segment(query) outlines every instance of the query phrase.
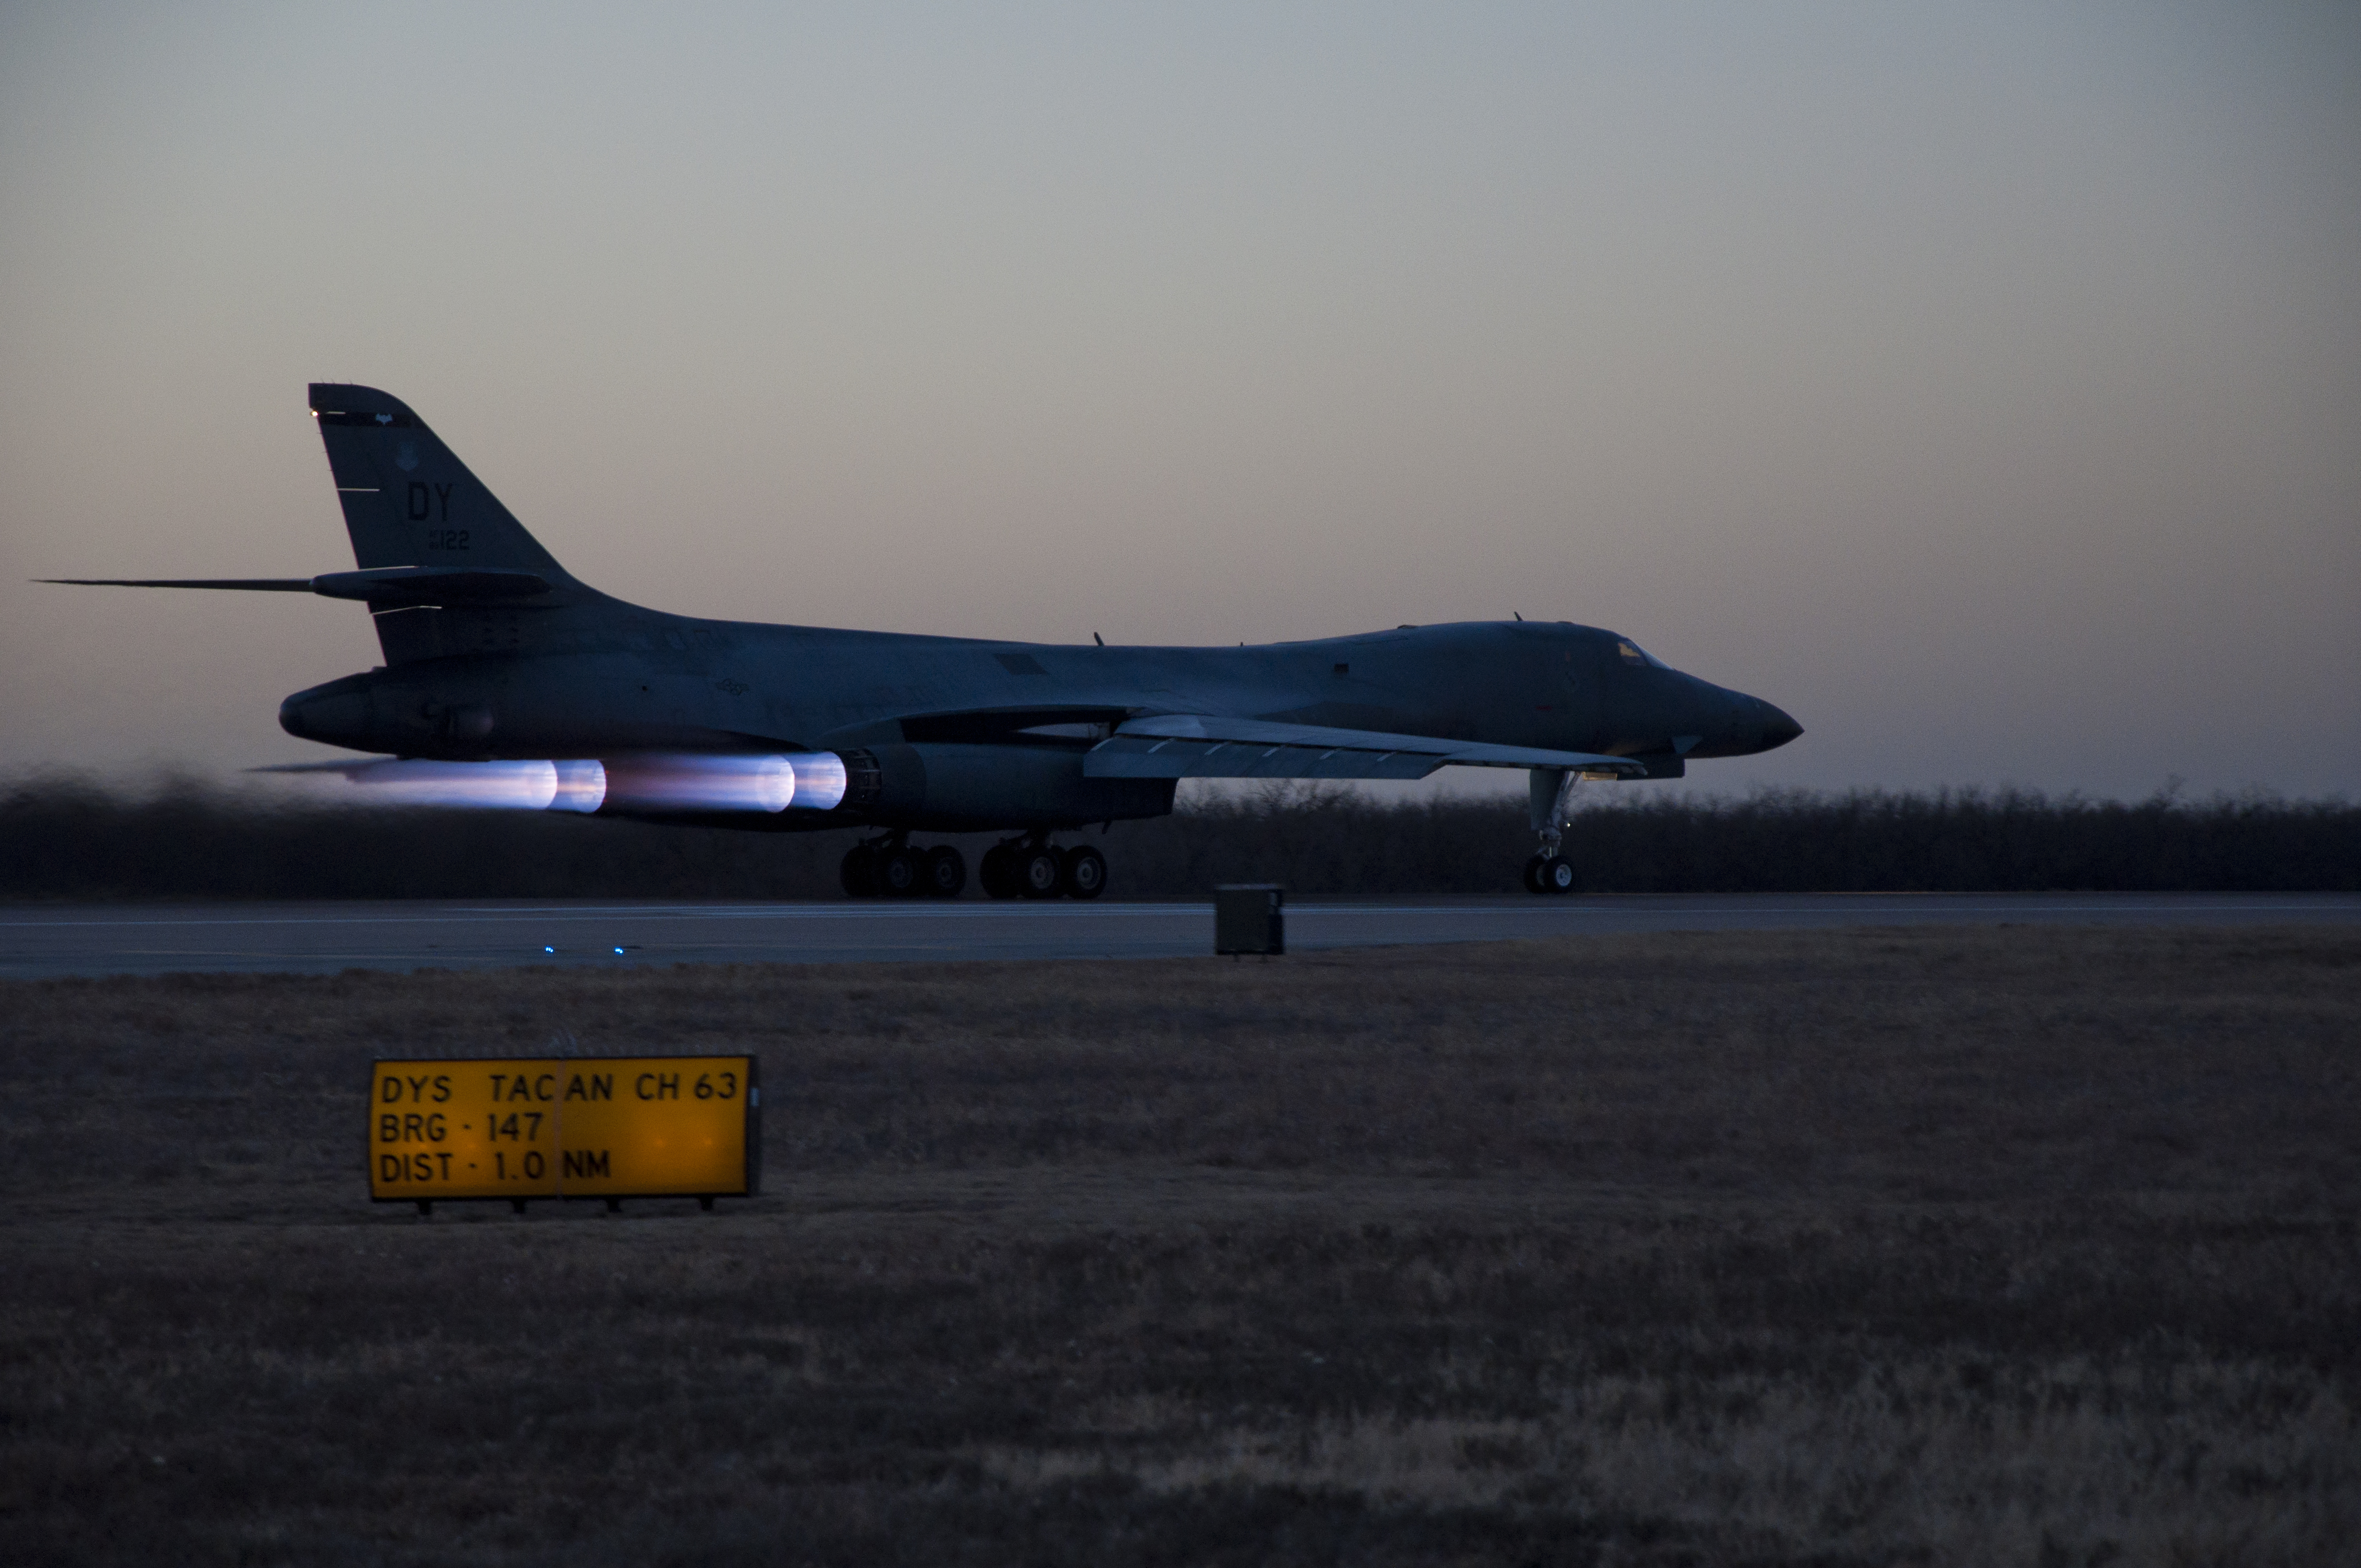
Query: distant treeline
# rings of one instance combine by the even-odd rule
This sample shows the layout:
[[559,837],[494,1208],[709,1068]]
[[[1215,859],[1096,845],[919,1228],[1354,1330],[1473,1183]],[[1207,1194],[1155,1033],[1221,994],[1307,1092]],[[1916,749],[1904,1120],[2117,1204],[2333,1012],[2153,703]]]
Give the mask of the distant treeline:
[[[141,792],[114,792],[86,779],[40,777],[0,789],[0,899],[533,897],[832,898],[851,831],[790,834],[681,828],[558,814],[284,804],[177,781]],[[1565,849],[1594,892],[2180,890],[2361,890],[2361,806],[2251,795],[2121,803],[2013,790],[1923,793],[1773,791],[1735,798],[1650,795],[1643,785],[1598,789],[1566,832]],[[1268,880],[1304,894],[1510,893],[1532,844],[1521,800],[1443,798],[1390,804],[1346,789],[1292,786],[1190,803],[1170,817],[1086,831],[1109,857],[1113,896],[1200,895],[1219,882]],[[959,838],[972,868],[992,837]]]

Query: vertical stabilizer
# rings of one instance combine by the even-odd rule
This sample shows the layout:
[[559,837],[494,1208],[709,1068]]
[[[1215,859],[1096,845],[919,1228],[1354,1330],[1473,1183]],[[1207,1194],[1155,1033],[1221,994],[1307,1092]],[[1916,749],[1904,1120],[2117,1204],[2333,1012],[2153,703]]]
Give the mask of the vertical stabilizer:
[[319,424],[358,566],[366,568],[414,565],[431,567],[557,569],[554,559],[426,425],[401,401],[375,389],[342,384],[312,384],[309,400]]
[[533,571],[555,585],[550,594],[508,606],[445,605],[373,610],[375,628],[390,666],[458,654],[521,651],[550,636],[552,611],[580,600],[585,593],[477,477],[407,406],[383,391],[351,384],[314,383],[309,400],[320,427],[357,565],[364,569],[413,566],[456,571],[503,569]]

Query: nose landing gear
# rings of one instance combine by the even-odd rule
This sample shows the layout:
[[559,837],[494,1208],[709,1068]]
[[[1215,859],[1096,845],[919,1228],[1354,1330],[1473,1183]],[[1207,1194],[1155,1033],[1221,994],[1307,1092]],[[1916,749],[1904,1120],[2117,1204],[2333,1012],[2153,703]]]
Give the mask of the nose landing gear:
[[1089,846],[1075,846],[1062,850],[1049,842],[1045,835],[1035,834],[1002,841],[983,856],[979,880],[988,896],[1000,899],[1017,897],[1039,900],[1062,896],[1082,899],[1096,898],[1105,886],[1107,872],[1104,855]]
[[1523,869],[1523,882],[1527,892],[1537,894],[1563,894],[1579,891],[1579,875],[1573,864],[1553,849],[1545,849],[1530,857]]
[[1523,883],[1527,892],[1539,895],[1561,895],[1577,892],[1581,879],[1576,867],[1561,854],[1562,830],[1569,793],[1577,776],[1564,769],[1535,768],[1529,771],[1530,819],[1540,843],[1540,850],[1527,861],[1523,869]]

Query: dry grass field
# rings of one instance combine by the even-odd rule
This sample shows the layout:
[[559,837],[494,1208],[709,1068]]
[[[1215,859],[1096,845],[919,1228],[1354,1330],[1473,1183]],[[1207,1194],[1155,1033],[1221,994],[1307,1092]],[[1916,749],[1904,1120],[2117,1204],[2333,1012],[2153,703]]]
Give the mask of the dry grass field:
[[[2361,930],[1933,929],[1654,937],[1227,960],[63,981],[0,985],[0,1557],[10,1563],[2320,1563],[2355,1561],[2361,1521]],[[372,1056],[538,1053],[564,1032],[586,1053],[751,1049],[764,1058],[765,1190],[755,1200],[542,1209],[372,1207],[364,1198],[365,1076]]]

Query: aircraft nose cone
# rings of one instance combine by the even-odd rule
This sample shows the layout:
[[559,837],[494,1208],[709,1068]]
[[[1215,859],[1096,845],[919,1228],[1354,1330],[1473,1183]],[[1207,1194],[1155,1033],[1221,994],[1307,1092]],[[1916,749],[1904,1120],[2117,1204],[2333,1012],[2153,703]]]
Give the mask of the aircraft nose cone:
[[1766,751],[1784,745],[1803,734],[1803,728],[1782,708],[1756,699],[1763,711],[1763,735],[1762,749]]

